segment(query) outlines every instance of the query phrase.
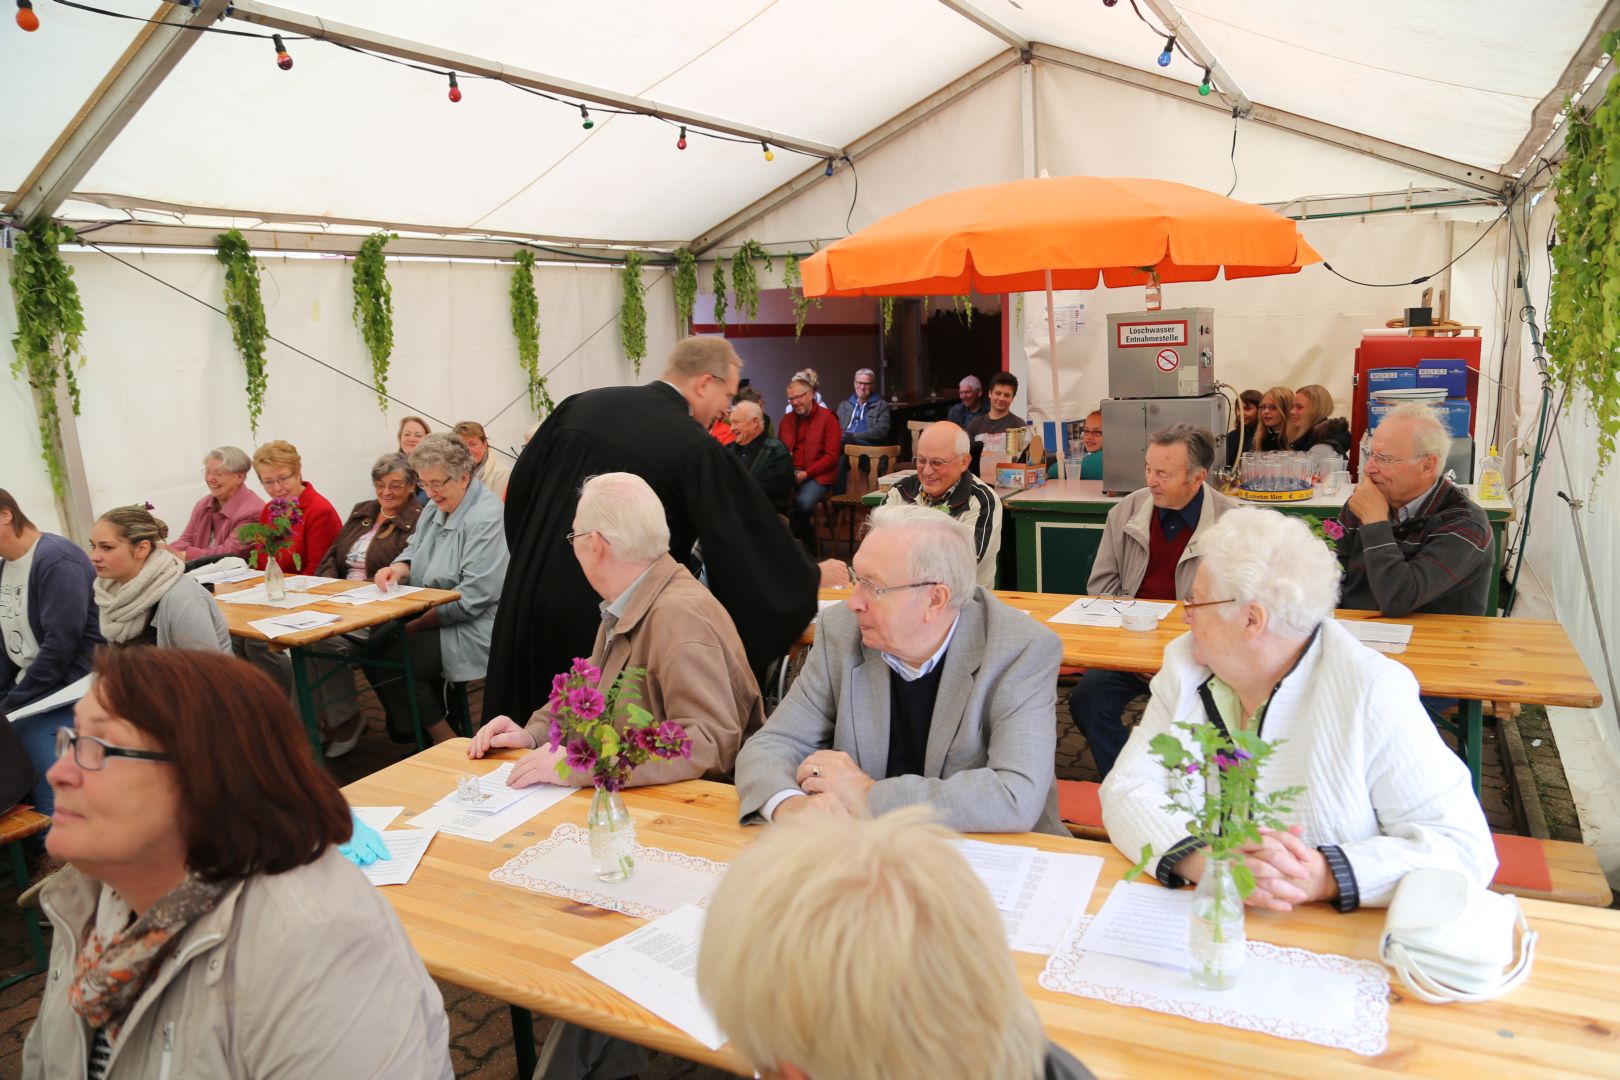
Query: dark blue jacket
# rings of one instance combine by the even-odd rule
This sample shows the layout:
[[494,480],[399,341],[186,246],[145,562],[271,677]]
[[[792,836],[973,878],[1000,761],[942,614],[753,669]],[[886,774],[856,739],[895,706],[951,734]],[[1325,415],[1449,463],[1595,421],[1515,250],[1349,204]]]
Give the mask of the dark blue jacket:
[[28,621],[39,651],[18,683],[16,665],[0,650],[0,712],[8,712],[54,692],[89,673],[95,647],[105,642],[99,630],[99,614],[93,591],[95,573],[86,553],[67,538],[43,532],[36,544],[28,578]]

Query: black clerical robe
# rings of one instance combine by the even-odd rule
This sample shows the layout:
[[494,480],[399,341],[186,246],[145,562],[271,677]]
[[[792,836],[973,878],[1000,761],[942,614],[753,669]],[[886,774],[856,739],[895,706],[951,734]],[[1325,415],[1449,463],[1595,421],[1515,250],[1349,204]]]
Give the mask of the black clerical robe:
[[504,713],[521,723],[547,700],[553,675],[566,669],[574,657],[589,657],[600,621],[599,602],[564,538],[571,528],[582,482],[592,475],[619,471],[637,474],[647,481],[664,505],[671,535],[670,554],[696,572],[694,545],[699,545],[711,589],[731,616],[755,672],[786,651],[816,616],[819,570],[789,533],[741,462],[693,419],[684,398],[672,385],[659,381],[644,386],[600,388],[569,397],[542,424],[513,469],[508,488],[505,525],[510,564],[492,636],[483,710],[485,720]]

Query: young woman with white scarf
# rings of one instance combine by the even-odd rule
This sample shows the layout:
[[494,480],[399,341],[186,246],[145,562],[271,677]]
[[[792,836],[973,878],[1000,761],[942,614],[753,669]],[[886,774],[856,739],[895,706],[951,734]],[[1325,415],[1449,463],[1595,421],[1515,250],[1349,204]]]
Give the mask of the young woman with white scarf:
[[133,505],[110,510],[95,523],[90,536],[90,559],[97,576],[94,589],[103,637],[113,645],[155,644],[159,647],[197,649],[231,652],[228,628],[212,597],[200,584],[185,576],[182,560],[162,545],[168,536],[167,526],[142,505]]

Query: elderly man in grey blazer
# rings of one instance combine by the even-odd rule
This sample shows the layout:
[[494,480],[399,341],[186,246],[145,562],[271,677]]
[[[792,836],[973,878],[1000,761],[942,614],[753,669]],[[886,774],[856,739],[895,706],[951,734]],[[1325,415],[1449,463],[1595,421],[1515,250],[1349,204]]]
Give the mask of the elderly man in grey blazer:
[[1056,634],[975,584],[976,567],[971,530],[941,512],[917,506],[883,506],[873,512],[871,529],[853,560],[851,599],[820,614],[813,651],[784,701],[738,755],[735,773],[743,824],[753,824],[799,813],[878,814],[905,805],[931,803],[950,827],[966,832],[1045,832],[1067,836],[1058,814],[1054,772],[1056,683],[1062,648]]

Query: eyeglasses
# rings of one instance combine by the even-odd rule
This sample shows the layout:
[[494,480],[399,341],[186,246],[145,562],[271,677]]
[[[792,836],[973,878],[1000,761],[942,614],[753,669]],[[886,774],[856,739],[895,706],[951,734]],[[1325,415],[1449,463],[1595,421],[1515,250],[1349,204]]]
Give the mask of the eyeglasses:
[[563,539],[564,543],[571,546],[577,539],[592,535],[598,531],[596,530],[569,531]]
[[402,481],[397,482],[374,482],[374,491],[391,493],[404,492],[410,490],[410,485]]
[[853,383],[856,388],[863,388],[861,387],[870,388],[875,384],[871,381],[862,381],[858,380]]
[[851,587],[862,591],[871,598],[880,598],[886,594],[943,584],[937,581],[928,581],[884,587],[876,585],[857,576],[851,567],[848,571],[848,576]]
[[920,472],[925,471],[940,471],[959,459],[955,458],[919,458],[913,460],[914,467]]
[[1377,464],[1382,468],[1387,468],[1394,465],[1413,461],[1419,459],[1410,457],[1406,458],[1395,457],[1383,452],[1376,452],[1369,455],[1368,462]]
[[1180,602],[1185,610],[1192,610],[1204,607],[1217,605],[1234,602],[1234,598],[1229,598],[1217,600],[1201,601],[1195,601],[1191,597],[1181,598]]
[[798,402],[810,398],[814,392],[808,390],[798,394],[789,394],[787,399],[791,402]]
[[272,487],[283,487],[295,482],[295,476],[292,474],[287,474],[280,477],[272,477],[260,476],[260,482],[267,490]]
[[168,753],[142,750],[117,746],[95,737],[81,734],[70,728],[63,727],[57,730],[55,738],[55,755],[58,760],[66,757],[71,750],[76,766],[87,771],[99,771],[103,769],[107,758],[120,757],[148,761],[172,761],[174,756]]
[[424,476],[421,480],[422,486],[430,492],[441,493],[458,480],[466,481],[467,477],[454,478],[448,477],[443,480],[437,482],[428,480]]
[[1099,428],[1094,428],[1084,427],[1080,430],[1082,435],[1097,435],[1099,436],[1103,434],[1103,429]]

